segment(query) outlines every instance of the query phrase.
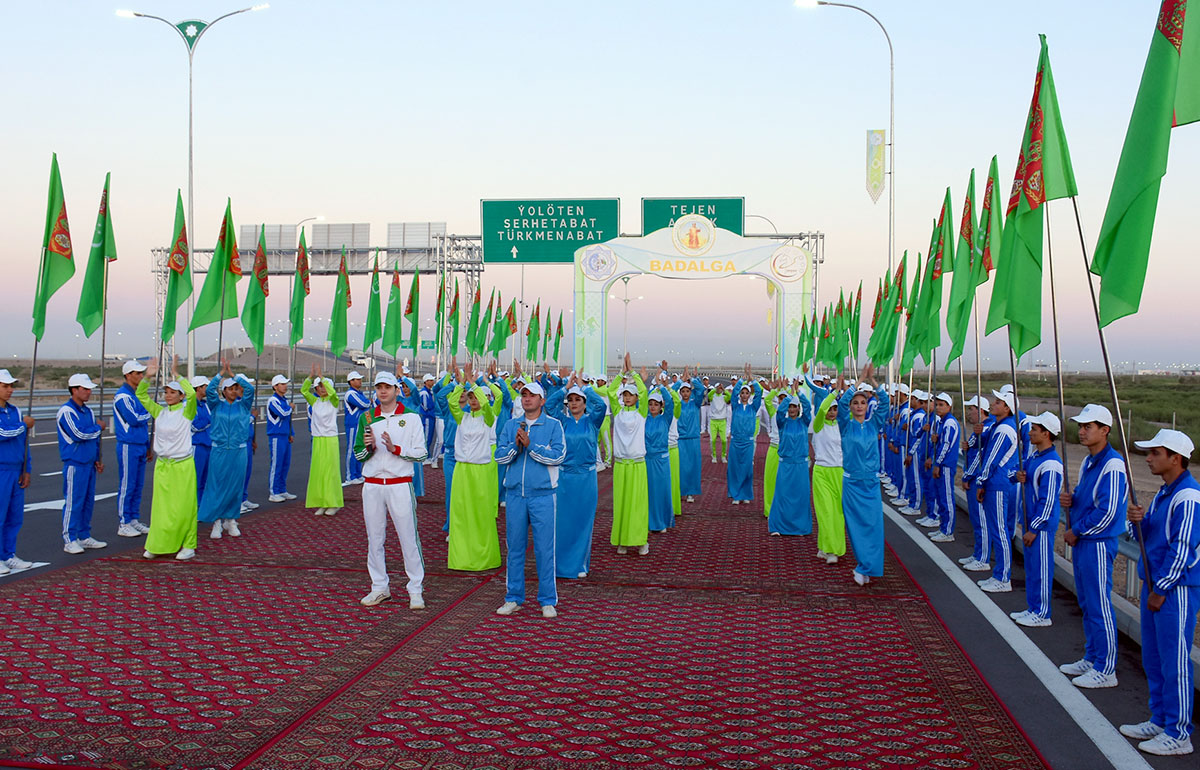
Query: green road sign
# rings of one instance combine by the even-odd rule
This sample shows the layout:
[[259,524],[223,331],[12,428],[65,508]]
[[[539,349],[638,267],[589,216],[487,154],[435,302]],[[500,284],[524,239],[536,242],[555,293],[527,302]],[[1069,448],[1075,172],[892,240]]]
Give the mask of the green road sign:
[[617,237],[619,233],[619,199],[543,199],[539,200],[481,200],[481,226],[483,257],[486,263],[572,263],[575,249]]
[[673,225],[678,218],[691,214],[699,214],[713,221],[717,227],[742,235],[744,220],[744,197],[719,197],[715,198],[642,198],[642,231],[644,235]]
[[436,349],[436,340],[424,340],[420,342],[420,348],[423,350],[432,350]]

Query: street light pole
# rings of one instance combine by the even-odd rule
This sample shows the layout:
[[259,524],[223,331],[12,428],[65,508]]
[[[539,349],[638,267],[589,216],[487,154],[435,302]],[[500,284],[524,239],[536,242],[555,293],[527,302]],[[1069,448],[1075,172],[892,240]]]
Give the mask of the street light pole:
[[[216,23],[228,17],[251,11],[265,10],[270,5],[264,3],[224,14],[209,22],[198,20],[185,20],[177,23],[173,23],[159,16],[128,10],[117,10],[116,15],[123,18],[146,18],[156,20],[168,25],[178,33],[185,44],[188,55],[188,205],[187,222],[193,245],[196,238],[194,219],[194,136],[193,57],[195,48],[203,34]],[[195,376],[195,332],[189,328],[188,337],[187,371],[189,378]],[[194,287],[194,245],[189,255],[188,266],[190,281]],[[189,297],[189,324],[194,313],[195,291]]]

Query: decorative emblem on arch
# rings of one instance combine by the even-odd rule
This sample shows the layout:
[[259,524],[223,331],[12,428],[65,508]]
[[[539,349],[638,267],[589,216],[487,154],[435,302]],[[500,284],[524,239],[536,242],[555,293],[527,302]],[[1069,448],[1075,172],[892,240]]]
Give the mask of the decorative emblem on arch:
[[580,263],[581,268],[587,278],[593,281],[603,281],[613,275],[616,269],[617,258],[614,252],[608,247],[602,244],[597,244],[586,249]]
[[693,257],[700,256],[708,252],[712,247],[715,241],[716,229],[712,221],[701,215],[691,214],[678,218],[672,229],[672,240],[677,250],[683,255]]
[[785,244],[777,249],[772,255],[770,262],[771,274],[781,282],[788,283],[800,280],[805,275],[811,260],[811,255],[806,249],[790,244]]

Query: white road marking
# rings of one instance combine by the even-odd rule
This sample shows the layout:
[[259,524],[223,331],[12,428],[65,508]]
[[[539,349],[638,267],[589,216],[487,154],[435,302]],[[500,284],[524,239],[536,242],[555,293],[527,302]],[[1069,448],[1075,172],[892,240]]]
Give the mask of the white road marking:
[[47,566],[51,563],[48,562],[34,562],[30,567],[19,570],[12,570],[7,573],[0,575],[0,579],[9,576],[16,576],[37,568]]
[[42,477],[47,477],[60,476],[64,472],[60,471],[51,472],[47,473],[38,474]]
[[1150,770],[1150,766],[1140,753],[1058,668],[992,600],[919,529],[885,503],[884,512],[901,530],[905,532],[976,608],[1044,686],[1113,766],[1122,770]]
[[[26,504],[24,510],[26,512],[38,510],[61,510],[66,500],[64,499],[53,500]],[[117,492],[96,494],[94,499],[96,502],[117,496]]]

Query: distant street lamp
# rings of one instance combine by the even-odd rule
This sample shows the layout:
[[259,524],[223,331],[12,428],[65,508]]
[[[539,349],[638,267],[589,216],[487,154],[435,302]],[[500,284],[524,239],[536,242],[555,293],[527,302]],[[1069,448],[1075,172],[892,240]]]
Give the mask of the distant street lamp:
[[628,286],[631,276],[625,276],[621,279],[624,284],[625,294],[624,298],[619,298],[611,294],[609,295],[611,299],[621,299],[625,306],[624,310],[623,347],[624,352],[628,352],[627,324],[628,322],[628,309],[629,305],[632,301],[645,299],[641,294],[635,298],[630,298],[628,294]]

